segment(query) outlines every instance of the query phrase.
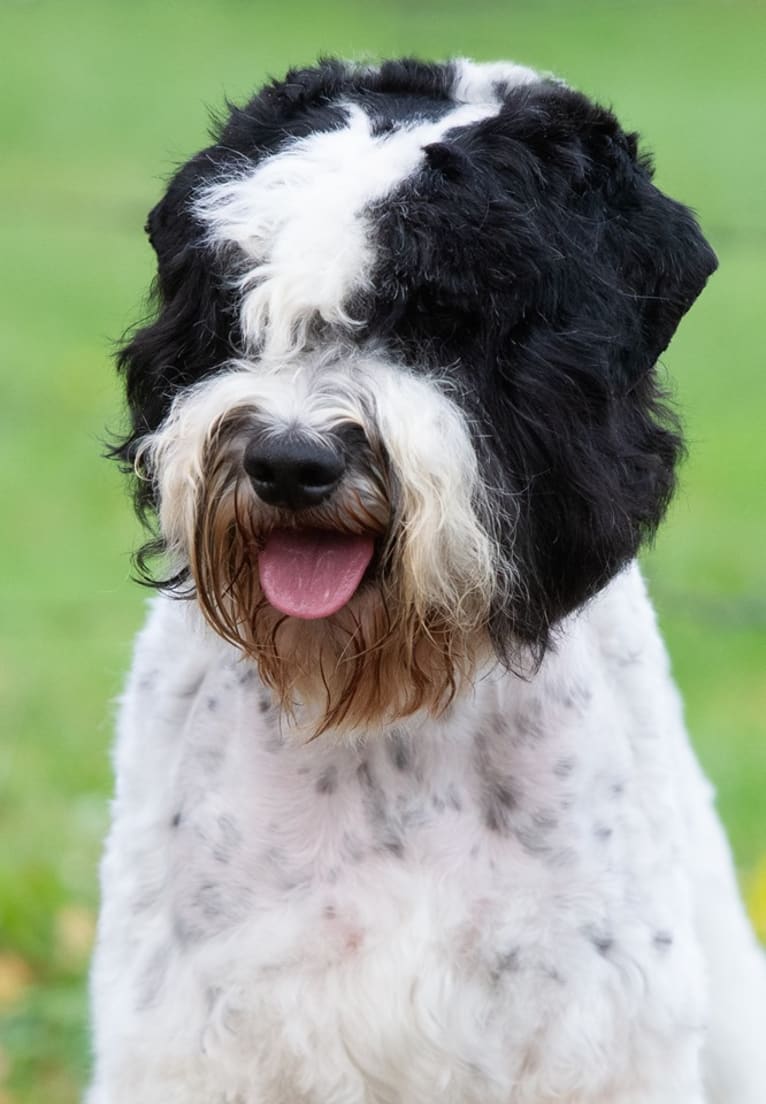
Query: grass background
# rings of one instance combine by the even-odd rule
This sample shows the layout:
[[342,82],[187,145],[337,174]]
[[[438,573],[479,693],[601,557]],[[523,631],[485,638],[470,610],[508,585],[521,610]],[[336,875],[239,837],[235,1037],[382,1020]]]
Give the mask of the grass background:
[[639,128],[656,154],[659,185],[696,208],[721,260],[721,268],[664,358],[684,409],[691,451],[679,497],[657,545],[645,558],[699,752],[714,780],[757,924],[766,929],[766,760],[764,447],[762,440],[766,386],[761,340],[766,242],[766,148],[763,138],[765,7],[746,0],[608,0],[414,0],[257,3],[252,0],[43,0],[0,2],[0,130],[3,135],[0,187],[0,373],[0,492],[5,520],[0,566],[0,1104],[73,1104],[87,1073],[85,972],[96,904],[96,867],[110,788],[111,705],[129,660],[130,640],[142,617],[143,594],[130,580],[129,554],[139,538],[119,476],[99,455],[105,426],[120,424],[120,402],[110,366],[111,341],[140,313],[153,262],[140,228],[173,165],[205,143],[206,108],[245,97],[261,79],[324,52],[356,57],[394,54],[508,56],[558,73],[617,110],[627,126]]

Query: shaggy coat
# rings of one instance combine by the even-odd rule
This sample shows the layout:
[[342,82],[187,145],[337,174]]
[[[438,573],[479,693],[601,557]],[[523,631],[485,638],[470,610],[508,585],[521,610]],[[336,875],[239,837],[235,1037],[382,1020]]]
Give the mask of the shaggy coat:
[[561,83],[516,65],[403,61],[373,67],[327,61],[271,84],[218,125],[212,143],[179,170],[147,223],[157,258],[156,313],[119,354],[132,424],[113,451],[136,476],[137,507],[156,530],[140,559],[145,578],[164,592],[154,601],[122,703],[116,757],[117,789],[103,869],[103,903],[93,975],[96,1068],[87,1104],[763,1104],[766,1081],[766,969],[744,915],[711,795],[687,743],[679,703],[634,556],[659,525],[673,490],[682,441],[664,395],[656,361],[717,263],[691,212],[654,187],[650,162],[610,113]]

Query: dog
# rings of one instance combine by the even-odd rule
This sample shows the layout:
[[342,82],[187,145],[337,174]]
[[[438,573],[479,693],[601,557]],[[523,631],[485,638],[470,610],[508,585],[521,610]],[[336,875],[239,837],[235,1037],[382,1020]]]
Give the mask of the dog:
[[156,527],[138,562],[157,590],[120,708],[113,821],[102,866],[103,899],[92,976],[95,1066],[88,1104],[763,1104],[766,1094],[766,969],[743,909],[710,789],[688,745],[678,695],[634,556],[654,534],[671,496],[683,442],[656,363],[717,263],[691,212],[654,187],[650,161],[611,113],[559,81],[516,64],[403,60],[372,66],[328,60],[269,84],[219,124],[211,144],[177,171],[146,227],[157,256],[156,316],[128,339],[119,355],[132,424],[113,452],[134,475],[138,511]]

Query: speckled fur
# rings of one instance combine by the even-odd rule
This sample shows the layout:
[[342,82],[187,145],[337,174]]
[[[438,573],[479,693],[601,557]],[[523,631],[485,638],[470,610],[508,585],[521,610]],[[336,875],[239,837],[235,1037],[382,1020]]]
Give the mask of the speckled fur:
[[459,1104],[759,1104],[766,1073],[761,1043],[766,997],[764,966],[747,929],[710,794],[689,750],[675,690],[638,571],[631,568],[570,622],[537,676],[527,682],[490,672],[439,721],[417,718],[355,745],[299,741],[272,705],[252,666],[214,636],[191,606],[159,598],[141,637],[121,713],[114,822],[103,867],[104,905],[93,977],[98,1064],[90,1104],[425,1104],[436,1100]]

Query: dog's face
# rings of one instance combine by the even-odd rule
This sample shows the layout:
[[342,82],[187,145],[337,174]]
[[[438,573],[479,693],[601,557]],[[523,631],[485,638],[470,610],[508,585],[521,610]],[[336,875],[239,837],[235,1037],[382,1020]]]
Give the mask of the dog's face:
[[180,169],[147,225],[158,258],[157,319],[134,335],[120,355],[134,425],[117,452],[139,472],[138,506],[156,508],[176,587],[189,583],[212,627],[254,659],[289,710],[299,701],[313,709],[316,729],[381,724],[421,708],[440,709],[489,654],[520,664],[540,657],[557,623],[601,588],[654,532],[671,495],[680,441],[655,379],[655,363],[716,263],[690,212],[654,188],[649,167],[611,114],[570,90],[518,66],[430,65],[407,61],[362,68],[329,61],[267,87],[242,110],[234,109],[213,144]]

